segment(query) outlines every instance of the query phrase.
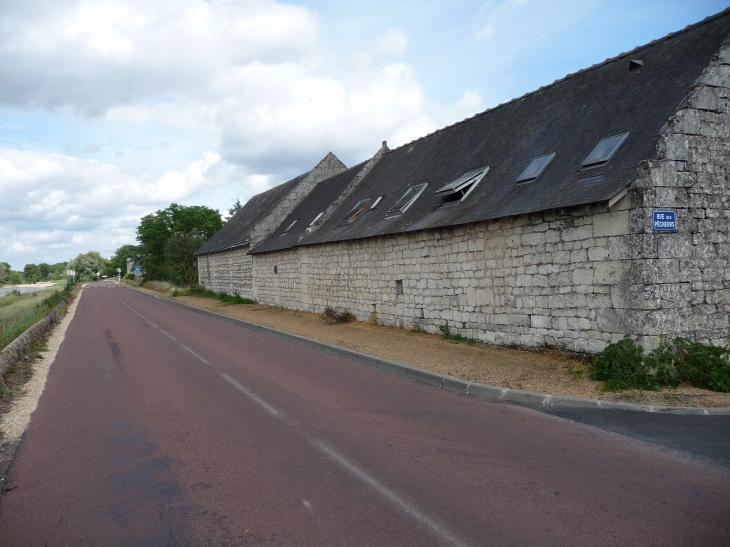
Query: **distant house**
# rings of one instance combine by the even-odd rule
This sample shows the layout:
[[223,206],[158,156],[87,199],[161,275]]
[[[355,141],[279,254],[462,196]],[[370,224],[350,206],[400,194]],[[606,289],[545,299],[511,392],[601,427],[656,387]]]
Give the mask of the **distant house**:
[[317,312],[328,306],[346,308],[363,320],[373,316],[381,323],[434,332],[447,321],[452,330],[488,342],[597,351],[626,334],[643,335],[650,346],[664,335],[685,335],[699,340],[722,341],[727,337],[730,305],[730,46],[730,10],[575,74],[391,151],[384,145],[370,161],[347,170],[331,154],[311,172],[252,198],[198,253],[200,283],[213,290],[240,294],[264,303]]

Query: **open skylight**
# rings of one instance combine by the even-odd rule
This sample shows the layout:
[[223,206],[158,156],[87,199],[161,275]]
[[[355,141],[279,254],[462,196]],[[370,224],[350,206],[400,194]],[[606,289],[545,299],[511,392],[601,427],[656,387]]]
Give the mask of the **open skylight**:
[[392,208],[388,210],[386,217],[398,215],[404,213],[419,196],[428,184],[426,183],[409,187],[405,193],[395,204]]
[[371,198],[367,198],[359,201],[348,213],[339,225],[342,226],[348,225],[354,221],[358,215],[367,205],[370,202]]
[[522,173],[518,178],[516,182],[531,182],[538,178],[555,156],[555,152],[547,155],[540,156],[534,159]]
[[324,213],[322,212],[315,217],[309,225],[309,227],[311,227],[322,217]]
[[291,223],[281,235],[283,235],[289,232],[293,226],[297,223],[298,219],[296,219]]
[[630,133],[626,133],[603,139],[600,142],[583,162],[581,167],[593,167],[602,165],[608,162],[618,149],[628,137]]
[[466,173],[454,181],[446,185],[435,192],[435,195],[442,197],[445,202],[463,201],[477,185],[488,171],[489,167],[483,167]]
[[385,196],[383,195],[384,196],[379,196],[379,197],[375,199],[374,203],[370,206],[370,210],[371,210],[375,209],[380,202]]

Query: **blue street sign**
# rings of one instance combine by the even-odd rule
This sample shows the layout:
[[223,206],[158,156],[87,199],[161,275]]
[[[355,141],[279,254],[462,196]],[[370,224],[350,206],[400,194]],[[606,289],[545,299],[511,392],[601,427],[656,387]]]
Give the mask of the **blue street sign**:
[[678,228],[676,215],[676,211],[670,210],[653,210],[653,231],[666,232],[676,232]]
[[135,272],[141,272],[142,270],[141,271],[141,266],[137,265],[139,266],[135,266],[134,269]]

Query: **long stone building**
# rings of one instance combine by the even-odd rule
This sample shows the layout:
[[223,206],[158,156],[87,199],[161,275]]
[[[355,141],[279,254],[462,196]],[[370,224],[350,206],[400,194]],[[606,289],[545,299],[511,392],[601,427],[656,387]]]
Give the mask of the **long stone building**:
[[525,346],[552,346],[593,353],[627,334],[643,335],[648,345],[656,344],[661,336],[685,335],[697,340],[723,342],[729,334],[730,288],[730,10],[589,68],[393,150],[385,145],[366,163],[347,169],[331,153],[313,170],[251,199],[198,253],[200,284],[213,290],[239,294],[263,303],[318,313],[328,306],[350,310],[361,320],[376,318],[379,323],[436,332],[446,322],[453,331],[487,342]]

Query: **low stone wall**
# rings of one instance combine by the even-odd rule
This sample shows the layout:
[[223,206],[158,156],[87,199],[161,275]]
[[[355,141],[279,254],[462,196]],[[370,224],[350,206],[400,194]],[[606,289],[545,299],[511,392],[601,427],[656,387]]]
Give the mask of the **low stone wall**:
[[67,308],[67,302],[63,300],[42,319],[30,327],[6,347],[0,351],[0,388],[4,388],[4,383],[2,379],[8,369],[12,367],[23,359],[31,345],[45,334],[53,326],[59,322],[65,313]]

